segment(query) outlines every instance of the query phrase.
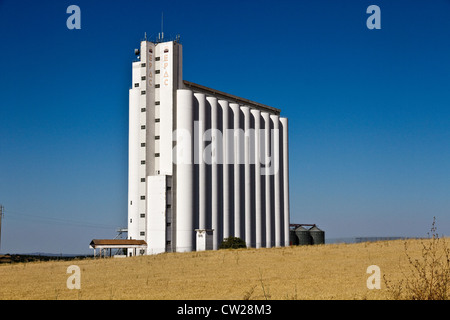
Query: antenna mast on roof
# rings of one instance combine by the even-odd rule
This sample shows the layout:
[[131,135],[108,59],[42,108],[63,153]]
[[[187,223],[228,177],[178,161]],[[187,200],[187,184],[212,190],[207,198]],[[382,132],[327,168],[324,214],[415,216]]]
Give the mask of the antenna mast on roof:
[[1,225],[3,214],[4,207],[1,205],[0,206],[0,245],[1,243]]
[[159,35],[159,40],[162,42],[164,38],[163,25],[163,13],[162,11],[161,20],[161,33]]

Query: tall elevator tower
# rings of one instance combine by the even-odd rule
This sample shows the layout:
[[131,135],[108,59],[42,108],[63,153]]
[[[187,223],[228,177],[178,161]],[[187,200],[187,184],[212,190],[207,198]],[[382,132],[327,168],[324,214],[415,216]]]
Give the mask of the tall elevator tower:
[[129,150],[128,239],[146,240],[148,244],[148,253],[156,253],[173,250],[171,246],[173,242],[172,235],[172,180],[173,170],[172,147],[172,133],[174,129],[174,116],[176,108],[176,90],[182,86],[182,45],[174,41],[159,43],[155,43],[148,41],[142,41],[138,51],[139,61],[133,62],[132,67],[132,87],[129,91]]

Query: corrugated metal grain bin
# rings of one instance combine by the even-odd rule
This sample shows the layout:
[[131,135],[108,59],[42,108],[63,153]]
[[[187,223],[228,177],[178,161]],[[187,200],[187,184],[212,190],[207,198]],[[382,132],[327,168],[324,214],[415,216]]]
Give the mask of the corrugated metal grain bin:
[[290,230],[289,233],[289,239],[291,247],[293,245],[298,245],[298,239],[295,233],[295,230]]
[[317,227],[318,226],[314,226],[308,230],[309,233],[312,239],[312,244],[316,245],[317,244],[325,244],[325,232]]
[[295,230],[295,233],[298,239],[298,245],[310,245],[313,243],[312,240],[311,236],[308,230],[301,226]]

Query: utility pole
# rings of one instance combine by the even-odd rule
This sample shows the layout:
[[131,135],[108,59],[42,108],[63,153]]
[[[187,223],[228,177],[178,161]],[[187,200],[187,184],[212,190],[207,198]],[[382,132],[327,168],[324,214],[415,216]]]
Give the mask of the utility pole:
[[4,207],[1,204],[0,207],[0,250],[1,248],[1,234],[2,220]]

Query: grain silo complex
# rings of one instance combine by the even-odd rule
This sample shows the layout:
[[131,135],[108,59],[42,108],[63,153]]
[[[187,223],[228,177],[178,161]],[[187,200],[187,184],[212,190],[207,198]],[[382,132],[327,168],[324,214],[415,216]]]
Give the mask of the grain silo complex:
[[143,40],[135,51],[137,58],[132,64],[132,86],[129,92],[128,239],[146,241],[147,248],[136,253],[129,250],[128,254],[155,254],[165,252],[183,252],[218,248],[223,239],[231,236],[243,239],[250,248],[289,246],[289,174],[288,151],[288,119],[280,116],[279,109],[184,80],[182,72],[182,46],[179,41],[151,41]]
[[[290,224],[290,245],[316,245],[325,244],[325,232],[318,228],[316,224]],[[310,226],[310,228],[306,230],[305,226]]]

